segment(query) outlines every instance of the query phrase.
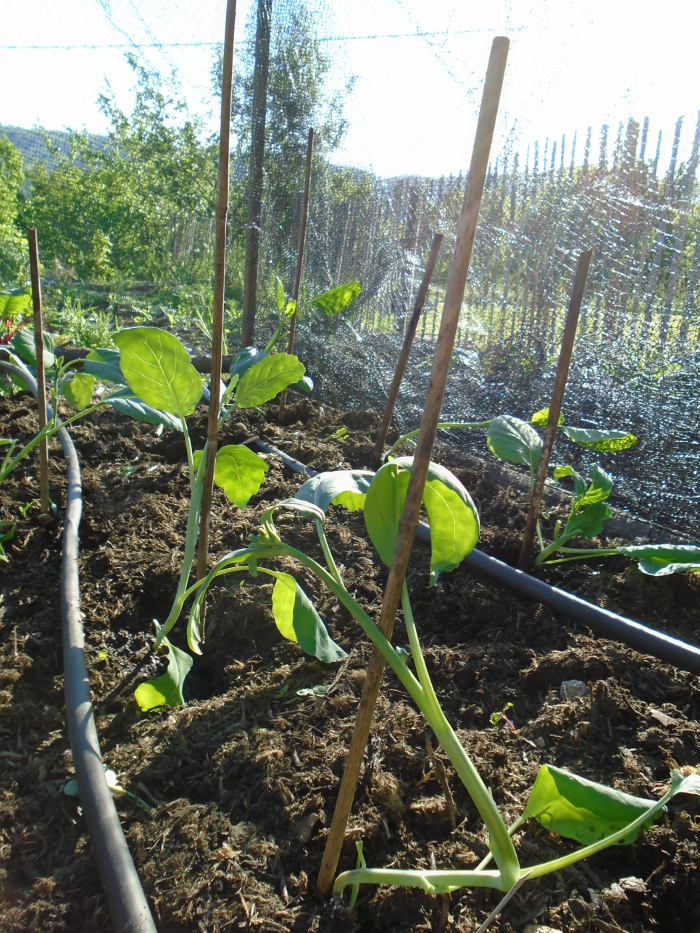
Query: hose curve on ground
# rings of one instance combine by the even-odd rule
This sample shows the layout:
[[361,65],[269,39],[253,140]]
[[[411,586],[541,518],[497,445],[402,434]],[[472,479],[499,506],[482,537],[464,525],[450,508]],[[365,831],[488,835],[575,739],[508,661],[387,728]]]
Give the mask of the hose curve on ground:
[[[83,626],[81,621],[78,563],[79,541],[78,533],[82,509],[82,486],[79,462],[73,442],[67,430],[61,427],[57,433],[66,458],[68,487],[63,536],[61,583],[61,602],[64,662],[64,689],[67,723],[74,766],[80,794],[80,802],[115,933],[156,933],[156,927],[126,842],[111,792],[106,782],[90,693]],[[36,398],[37,390],[36,381],[18,367],[0,360],[0,369],[23,378]]]

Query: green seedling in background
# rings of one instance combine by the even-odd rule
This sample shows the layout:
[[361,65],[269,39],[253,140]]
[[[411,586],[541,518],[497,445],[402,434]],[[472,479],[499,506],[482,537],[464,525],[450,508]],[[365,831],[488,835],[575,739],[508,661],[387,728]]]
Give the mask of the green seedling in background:
[[[343,653],[331,640],[312,603],[291,574],[266,567],[269,561],[294,561],[321,581],[350,613],[381,654],[428,722],[488,828],[490,855],[472,870],[409,870],[368,868],[361,850],[357,869],[339,874],[332,889],[337,896],[349,885],[356,894],[360,884],[386,884],[417,887],[432,895],[446,894],[464,887],[487,887],[507,892],[523,882],[563,869],[612,845],[631,842],[662,813],[667,803],[678,793],[700,794],[700,774],[684,778],[674,771],[670,790],[658,801],[636,798],[545,764],[539,771],[523,815],[508,829],[489,791],[443,712],[424,659],[405,581],[403,586],[402,606],[415,674],[410,669],[403,653],[395,649],[345,586],[323,530],[326,514],[331,505],[363,512],[367,533],[386,567],[391,564],[412,461],[404,458],[387,463],[375,474],[363,470],[323,473],[306,482],[292,499],[286,499],[267,509],[261,517],[259,530],[248,547],[234,551],[219,560],[202,583],[190,589],[198,594],[189,616],[188,639],[192,650],[198,650],[199,635],[197,607],[214,579],[237,573],[270,575],[276,580],[271,607],[279,632],[308,650],[308,645],[323,646],[323,660],[339,660]],[[469,495],[460,482],[445,468],[431,463],[423,500],[431,528],[430,586],[434,585],[441,574],[455,569],[478,542],[479,516]],[[513,832],[531,816],[552,832],[582,842],[583,848],[549,861],[522,869],[512,839]],[[314,523],[326,566],[281,540],[274,523],[275,513],[282,510]],[[493,858],[496,868],[486,867]]]
[[[270,354],[285,336],[291,319],[296,312],[299,319],[300,313],[295,302],[287,299],[282,282],[276,277],[275,287],[278,324],[272,336],[263,350],[253,347],[244,347],[233,359],[230,369],[231,378],[243,376],[249,367],[260,361]],[[327,317],[335,317],[347,310],[361,292],[360,282],[351,282],[337,287],[319,295],[311,300],[311,307],[322,312]],[[309,394],[313,389],[313,380],[306,375],[294,385],[304,394]]]
[[32,293],[30,287],[3,289],[0,293],[0,345],[7,345],[13,337],[23,326],[26,320],[30,319],[32,312]]
[[[552,543],[545,545],[539,519],[536,528],[539,550],[534,566],[539,566],[597,557],[621,555],[637,561],[639,569],[645,574],[659,576],[679,572],[700,570],[700,546],[663,544],[608,548],[573,548],[566,545],[569,540],[578,537],[593,538],[601,533],[605,521],[611,514],[607,502],[613,488],[613,479],[600,466],[593,465],[589,484],[570,466],[555,467],[553,473],[554,480],[574,477],[575,494],[566,523],[557,522]],[[531,494],[544,442],[535,427],[546,427],[549,409],[541,409],[527,422],[507,414],[482,422],[445,422],[438,425],[440,430],[487,428],[487,445],[490,452],[502,460],[526,467],[529,473]],[[619,429],[595,430],[567,426],[560,415],[559,430],[575,444],[600,453],[616,452],[631,448],[638,441],[634,434]],[[402,444],[418,434],[414,431],[400,437],[385,455],[385,461]]]

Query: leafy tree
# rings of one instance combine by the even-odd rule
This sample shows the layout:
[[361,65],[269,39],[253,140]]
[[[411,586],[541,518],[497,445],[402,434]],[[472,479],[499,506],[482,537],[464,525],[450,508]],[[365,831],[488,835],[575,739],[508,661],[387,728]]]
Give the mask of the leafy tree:
[[[333,193],[337,186],[328,184],[327,159],[340,143],[347,128],[347,121],[343,116],[343,99],[352,82],[340,91],[329,93],[326,87],[331,65],[316,35],[311,14],[303,2],[299,2],[287,15],[286,20],[273,19],[273,32],[268,81],[265,154],[265,198],[263,224],[265,231],[267,252],[278,262],[280,256],[295,256],[294,232],[303,182],[308,130],[314,128],[314,161],[313,196],[315,202],[323,195]],[[232,129],[236,139],[234,158],[241,171],[232,186],[230,213],[232,231],[236,241],[233,245],[233,256],[241,254],[246,218],[247,180],[246,173],[251,142],[251,116],[254,69],[254,40],[252,36],[243,46],[234,78],[234,95],[232,107]],[[220,49],[214,69],[215,86],[221,88],[221,53]],[[234,261],[233,266],[240,268],[240,263]]]
[[26,244],[18,224],[20,209],[21,190],[24,182],[23,160],[20,152],[5,135],[0,135],[0,283],[17,282],[26,274],[27,256]]
[[186,107],[161,90],[158,76],[140,66],[133,56],[127,57],[138,78],[134,112],[128,117],[109,95],[101,95],[100,106],[113,125],[108,138],[99,145],[85,133],[71,133],[69,155],[60,157],[54,171],[38,163],[29,171],[30,195],[22,214],[39,228],[44,255],[58,257],[81,276],[107,280],[126,277],[158,281],[194,281],[209,273],[216,181],[216,148],[200,140],[201,126],[188,116]]

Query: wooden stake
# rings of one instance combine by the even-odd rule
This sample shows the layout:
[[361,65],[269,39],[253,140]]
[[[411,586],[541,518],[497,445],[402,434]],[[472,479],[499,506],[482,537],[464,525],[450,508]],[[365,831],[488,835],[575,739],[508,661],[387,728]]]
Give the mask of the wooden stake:
[[[206,575],[207,567],[211,510],[213,491],[213,481],[218,439],[218,423],[221,398],[221,374],[222,370],[227,218],[229,199],[230,130],[231,118],[233,56],[236,0],[228,0],[226,17],[223,68],[219,158],[218,198],[216,220],[215,267],[213,306],[213,323],[210,395],[207,434],[207,451],[200,520],[196,575],[198,580]],[[204,615],[204,604],[202,610],[202,623]]]
[[[293,300],[295,304],[295,309],[290,322],[290,329],[286,353],[290,354],[293,352],[302,272],[306,231],[308,219],[310,194],[310,183],[312,163],[313,143],[313,129],[309,128],[306,157],[305,186],[299,237],[298,252],[293,295]],[[283,425],[286,401],[286,388],[280,395],[278,418],[278,424]]]
[[[399,524],[396,544],[379,620],[379,628],[387,638],[391,637],[421,506],[422,496],[438,423],[464,293],[497,113],[509,45],[508,39],[499,36],[493,42],[486,75],[475,140],[453,258],[451,263],[441,322],[423,417],[404,507]],[[381,655],[375,648],[369,664],[347,760],[317,882],[320,893],[326,897],[330,894],[379,691],[384,665]]]
[[[33,325],[35,342],[38,414],[40,430],[44,430],[47,424],[47,406],[45,376],[43,330],[42,305],[37,231],[35,227],[31,226],[27,229],[28,239],[33,308]],[[45,436],[39,444],[40,460],[40,506],[42,514],[47,515],[50,507],[48,480],[48,441]]]
[[519,557],[519,567],[523,570],[531,570],[533,563],[533,546],[544,486],[555,436],[559,421],[575,336],[593,249],[589,249],[579,255],[567,314],[553,390],[550,405],[544,443],[534,481],[533,490]]
[[410,351],[422,310],[424,306],[429,286],[443,239],[443,234],[436,233],[433,239],[425,271],[416,298],[414,308],[407,328],[381,423],[378,432],[372,458],[372,467],[376,470],[380,465],[384,444]]

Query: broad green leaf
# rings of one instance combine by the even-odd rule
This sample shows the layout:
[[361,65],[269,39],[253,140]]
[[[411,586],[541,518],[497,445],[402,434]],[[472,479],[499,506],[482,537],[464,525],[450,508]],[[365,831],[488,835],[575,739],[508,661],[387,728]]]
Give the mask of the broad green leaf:
[[[451,472],[438,464],[430,463],[423,498],[431,530],[430,586],[434,585],[441,572],[454,569],[474,547],[478,541],[479,523],[477,512],[467,491]],[[413,458],[399,458],[384,465],[375,476],[365,499],[364,514],[367,531],[384,564],[391,566],[401,514],[403,510]]]
[[314,385],[313,380],[307,375],[306,375],[295,384],[295,389],[296,388],[304,394],[309,394],[313,391]]
[[571,515],[567,522],[564,532],[567,538],[581,536],[592,539],[601,533],[605,520],[610,517],[610,510],[605,502],[598,501],[581,511]]
[[499,458],[511,462],[529,467],[532,474],[535,472],[541,455],[542,443],[540,436],[530,424],[512,416],[504,415],[492,420],[487,433],[487,444],[490,451]]
[[[638,798],[583,778],[550,765],[544,765],[539,770],[522,818],[533,817],[550,832],[575,840],[587,845],[596,842],[621,829],[657,805],[657,801]],[[641,827],[622,840],[620,844],[627,844],[633,841],[641,831]],[[647,829],[653,821],[652,816],[646,825]]]
[[[36,364],[36,358],[34,328],[30,327],[22,329],[13,336],[11,340],[11,346],[18,356],[26,363],[32,365]],[[53,367],[55,360],[55,345],[53,336],[47,332],[43,332],[44,360],[44,364],[45,370]]]
[[311,303],[313,307],[319,309],[325,314],[331,316],[339,314],[347,308],[357,297],[361,291],[361,285],[359,281],[355,281],[334,288],[314,298]]
[[32,295],[31,286],[8,289],[0,290],[0,317],[3,321],[8,320],[12,322],[20,316],[28,315],[32,308]]
[[584,493],[579,495],[575,501],[574,505],[578,510],[587,507],[596,503],[606,501],[609,497],[613,488],[613,482],[612,477],[596,464],[591,469],[590,473],[591,481]]
[[583,477],[569,465],[564,465],[560,466],[556,466],[553,471],[553,478],[557,481],[563,478],[569,477],[573,477],[576,496],[580,497],[585,494],[587,486]]
[[568,427],[562,427],[563,433],[571,440],[581,446],[601,452],[611,452],[627,449],[637,444],[637,437],[631,433],[619,430],[596,430]]
[[688,571],[700,571],[700,546],[692,545],[657,544],[621,547],[618,552],[628,557],[639,561],[639,570],[648,575],[663,576]]
[[115,335],[114,340],[121,353],[120,363],[125,379],[135,395],[149,406],[184,418],[193,412],[203,393],[202,378],[192,364],[189,355],[178,339],[161,329],[150,327],[137,327],[123,330]]
[[96,380],[94,376],[79,372],[73,372],[71,376],[62,382],[61,387],[61,393],[75,410],[80,411],[88,407],[91,401]]
[[238,352],[232,361],[229,372],[232,379],[236,376],[240,379],[252,366],[266,358],[266,354],[264,351],[252,346],[244,348]]
[[237,386],[235,396],[237,405],[241,408],[252,408],[270,401],[285,388],[299,381],[305,375],[305,369],[303,365],[295,356],[283,353],[268,356],[248,369],[241,378]]
[[454,570],[477,544],[479,536],[479,521],[476,509],[466,490],[459,491],[442,481],[428,477],[424,491],[423,500],[428,516],[431,534],[430,587],[436,584],[440,573]]
[[231,503],[242,509],[246,507],[251,497],[258,492],[268,469],[267,463],[255,453],[242,445],[227,445],[217,451],[214,474],[214,480],[217,486],[223,489],[227,497]]
[[346,652],[331,639],[324,624],[310,600],[292,576],[286,573],[266,571],[276,578],[272,598],[273,615],[278,629],[285,638],[297,642],[304,651],[325,663],[334,663],[346,657]]
[[297,309],[297,303],[291,299],[284,308],[284,317],[287,319],[291,318],[295,313]]
[[184,706],[183,685],[186,678],[193,665],[193,659],[190,655],[173,645],[166,638],[163,643],[168,647],[168,668],[164,674],[140,684],[135,691],[135,698],[142,711],[147,712],[165,706]]
[[370,471],[360,470],[340,470],[321,473],[306,482],[297,492],[295,498],[312,503],[317,506],[325,513],[331,504],[342,506],[350,511],[363,508],[366,495],[375,474]]
[[[546,428],[549,417],[549,409],[548,407],[535,412],[530,419],[530,424],[540,427]],[[560,413],[558,421],[558,425],[560,426],[564,424],[564,417]]]
[[282,311],[285,307],[286,300],[285,291],[281,280],[275,276],[276,298],[277,311]]
[[101,381],[121,385],[125,385],[125,379],[120,366],[120,354],[118,350],[111,348],[99,348],[90,352],[84,363],[84,372],[95,377]]
[[126,388],[105,398],[105,402],[119,412],[140,422],[165,426],[174,430],[182,432],[182,424],[179,418],[166,412],[158,410],[146,404]]
[[410,476],[408,470],[400,468],[396,461],[390,461],[380,468],[373,480],[366,495],[363,513],[367,532],[383,563],[387,566],[391,566],[398,530],[399,521],[403,509]]

